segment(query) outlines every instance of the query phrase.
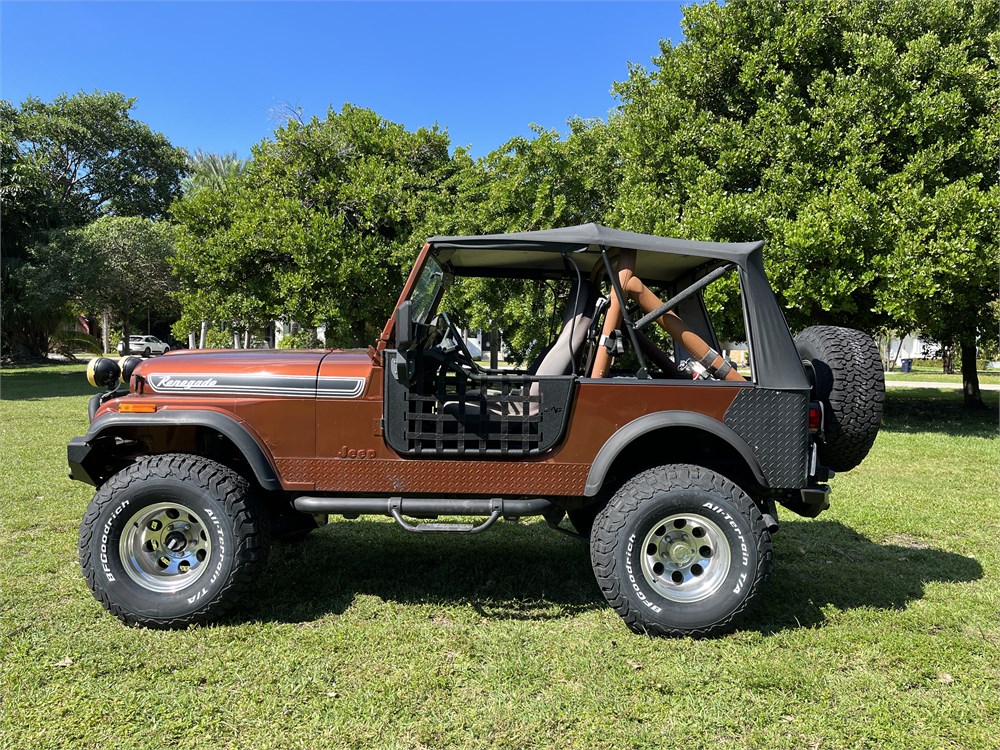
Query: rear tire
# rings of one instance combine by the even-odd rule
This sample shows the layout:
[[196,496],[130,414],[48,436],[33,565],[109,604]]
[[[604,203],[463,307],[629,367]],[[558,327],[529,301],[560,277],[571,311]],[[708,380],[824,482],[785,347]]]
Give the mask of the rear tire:
[[869,452],[877,435],[883,412],[885,388],[881,359],[877,347],[871,337],[861,331],[833,326],[813,326],[802,331],[795,339],[800,355],[811,362],[815,375],[815,397],[824,404],[825,419],[823,437],[818,446],[819,458],[824,465],[835,471],[847,471],[859,465]]
[[730,631],[738,617],[758,599],[770,574],[772,557],[771,540],[759,509],[739,487],[720,475],[698,466],[677,464],[658,467],[643,472],[624,485],[598,515],[591,534],[591,558],[597,582],[606,599],[634,632],[662,636],[708,636]]
[[205,458],[181,454],[167,454],[145,457],[115,475],[99,489],[90,504],[80,529],[79,552],[82,571],[95,597],[124,623],[160,628],[177,628],[218,619],[237,605],[251,585],[266,557],[269,541],[269,523],[251,493],[247,481],[227,467]]

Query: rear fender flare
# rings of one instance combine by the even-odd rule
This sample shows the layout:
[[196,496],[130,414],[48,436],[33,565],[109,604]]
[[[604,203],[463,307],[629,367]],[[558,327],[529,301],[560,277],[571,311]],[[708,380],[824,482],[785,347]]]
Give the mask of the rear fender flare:
[[734,430],[717,420],[699,413],[686,411],[651,412],[621,427],[611,436],[598,453],[591,466],[585,486],[584,495],[590,497],[597,496],[610,469],[618,457],[633,443],[647,433],[667,427],[689,427],[699,429],[721,439],[731,446],[745,461],[758,483],[766,487],[767,481],[751,448]]
[[89,445],[104,435],[113,434],[118,427],[203,427],[214,430],[226,437],[235,445],[252,469],[256,479],[264,490],[282,490],[280,481],[269,456],[247,424],[222,412],[203,410],[171,410],[138,416],[115,413],[106,413],[94,421],[83,440]]

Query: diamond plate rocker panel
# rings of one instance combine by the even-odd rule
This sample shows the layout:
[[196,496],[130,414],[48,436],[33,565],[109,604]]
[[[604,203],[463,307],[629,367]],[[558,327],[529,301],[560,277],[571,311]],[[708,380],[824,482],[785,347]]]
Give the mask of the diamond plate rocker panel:
[[807,484],[808,437],[808,397],[801,393],[777,391],[754,388],[742,390],[725,413],[724,422],[746,441],[751,448],[771,488],[797,488]]
[[277,468],[287,483],[315,483],[316,491],[372,493],[439,493],[473,495],[551,495],[562,496],[583,495],[590,464],[561,464],[546,462],[474,461],[354,459],[286,459],[277,461]]

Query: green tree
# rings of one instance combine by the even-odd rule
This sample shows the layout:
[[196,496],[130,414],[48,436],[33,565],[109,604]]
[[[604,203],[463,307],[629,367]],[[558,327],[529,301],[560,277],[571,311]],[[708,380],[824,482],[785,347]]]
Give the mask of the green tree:
[[70,244],[81,248],[89,259],[93,270],[86,280],[87,285],[83,291],[84,298],[91,309],[107,311],[122,324],[123,341],[128,341],[131,321],[137,316],[154,311],[161,312],[170,306],[175,285],[168,260],[173,252],[174,227],[164,221],[155,222],[141,217],[123,217],[105,216],[74,232]]
[[438,201],[453,172],[447,135],[434,128],[410,132],[366,109],[346,105],[339,111],[305,122],[290,119],[271,139],[256,145],[243,172],[227,181],[228,190],[197,191],[178,201],[173,213],[181,228],[174,267],[181,281],[180,299],[185,313],[178,327],[193,328],[201,318],[226,323],[240,329],[259,327],[271,319],[293,320],[304,326],[327,325],[327,344],[356,346],[373,340],[390,313],[405,274],[423,238],[418,235],[431,204]]
[[888,324],[962,342],[967,404],[981,404],[974,365],[976,337],[996,328],[989,301],[996,298],[996,215],[1000,199],[997,187],[998,23],[994,5],[984,0],[833,0],[809,3],[736,0],[686,7],[684,19],[685,41],[675,46],[663,43],[652,73],[637,67],[617,89],[622,101],[623,184],[617,205],[619,223],[630,229],[698,239],[732,240],[767,239],[767,268],[795,327],[817,322],[844,324],[872,331]]
[[[130,116],[135,100],[116,93],[79,93],[72,96],[62,95],[49,103],[30,96],[18,107],[6,101],[0,102],[0,198],[3,202],[2,321],[3,356],[41,356],[46,354],[49,336],[67,315],[90,269],[82,262],[64,265],[69,237],[64,230],[82,226],[105,214],[161,217],[180,190],[180,178],[184,168],[184,152],[171,146],[166,138]],[[47,280],[54,283],[46,290],[38,286]]]
[[[605,221],[616,199],[621,167],[615,121],[572,119],[568,135],[534,126],[534,138],[515,137],[476,163],[468,163],[456,172],[455,199],[446,206],[448,214],[436,216],[435,234],[469,234],[525,231]],[[493,331],[503,326],[503,334],[515,360],[531,360],[552,336],[551,325],[556,306],[554,290],[542,285],[511,280],[468,278],[453,286],[445,305],[461,325]]]

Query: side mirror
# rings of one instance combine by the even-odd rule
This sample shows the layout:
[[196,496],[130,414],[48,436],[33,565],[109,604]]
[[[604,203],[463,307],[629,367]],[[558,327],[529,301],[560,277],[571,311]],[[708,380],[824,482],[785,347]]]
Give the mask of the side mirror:
[[394,332],[396,349],[399,351],[406,351],[413,343],[412,337],[413,335],[411,315],[411,300],[406,300],[400,304],[395,313],[395,323]]

